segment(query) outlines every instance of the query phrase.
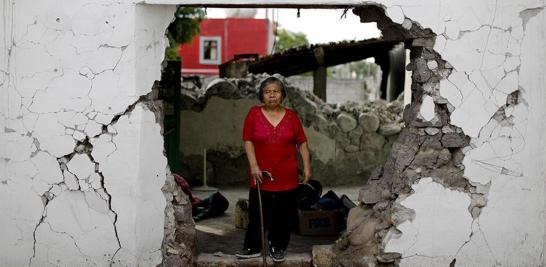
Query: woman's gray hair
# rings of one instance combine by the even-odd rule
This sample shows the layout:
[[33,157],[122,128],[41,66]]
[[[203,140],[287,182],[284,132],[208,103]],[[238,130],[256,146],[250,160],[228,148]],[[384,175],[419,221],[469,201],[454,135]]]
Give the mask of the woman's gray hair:
[[279,84],[281,88],[281,92],[283,100],[285,98],[287,93],[286,92],[285,86],[281,79],[277,78],[279,77],[271,76],[269,76],[265,78],[260,82],[258,94],[259,98],[260,101],[263,102],[263,90],[267,85],[275,83]]

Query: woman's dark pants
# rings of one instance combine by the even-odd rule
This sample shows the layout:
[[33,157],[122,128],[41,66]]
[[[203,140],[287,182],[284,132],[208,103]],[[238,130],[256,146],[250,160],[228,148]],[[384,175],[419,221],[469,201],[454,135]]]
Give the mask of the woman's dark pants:
[[[270,245],[277,250],[281,249],[286,250],[290,239],[290,235],[291,231],[294,227],[295,219],[297,215],[296,204],[296,189],[292,190],[274,192],[261,190],[262,196],[262,207],[264,219],[264,226]],[[258,193],[256,189],[249,190],[249,224],[245,236],[244,247],[249,248],[254,251],[261,251],[262,244],[261,241],[261,231],[259,210]]]

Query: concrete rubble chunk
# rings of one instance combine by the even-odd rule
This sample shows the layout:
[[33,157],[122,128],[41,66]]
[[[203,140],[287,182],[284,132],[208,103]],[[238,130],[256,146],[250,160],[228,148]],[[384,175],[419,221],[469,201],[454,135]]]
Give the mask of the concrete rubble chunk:
[[386,253],[382,253],[376,256],[377,261],[381,263],[393,263],[397,260],[401,258],[402,255],[400,253],[394,252],[384,252]]
[[388,123],[390,124],[381,125],[379,129],[379,133],[382,135],[387,136],[391,136],[400,133],[402,126],[398,123]]
[[175,211],[174,215],[175,214],[176,221],[181,222],[187,222],[191,220],[191,214],[182,207],[178,206],[173,207]]
[[437,166],[441,166],[447,164],[451,159],[451,152],[447,149],[442,149],[438,155],[437,164]]
[[464,147],[468,145],[470,140],[467,136],[461,133],[447,133],[442,136],[441,142],[444,147],[449,148],[460,147]]
[[353,230],[351,232],[349,238],[349,243],[354,246],[358,246],[374,242],[376,230],[381,222],[379,218],[369,217],[360,224]]
[[373,210],[377,212],[381,212],[385,211],[388,207],[390,202],[388,201],[380,201],[374,205]]
[[406,221],[413,221],[416,215],[414,210],[408,208],[399,204],[395,204],[394,208],[393,209],[394,211],[391,217],[391,222],[395,225],[399,225]]
[[430,70],[433,70],[438,68],[438,64],[435,60],[431,60],[427,62],[427,65]]
[[314,266],[321,267],[334,266],[336,255],[333,251],[332,249],[332,245],[314,245],[312,248],[312,261],[314,265]]
[[439,133],[441,131],[437,128],[431,127],[427,127],[426,129],[425,127],[425,132],[429,135],[435,135]]
[[180,256],[176,255],[170,255],[165,258],[163,265],[165,267],[183,266],[188,263],[186,263],[182,260]]
[[411,162],[412,166],[422,166],[426,167],[431,168],[435,166],[439,155],[439,151],[437,150],[432,149],[428,149],[426,150],[422,150],[417,153],[412,163]]
[[374,114],[370,113],[361,113],[358,120],[361,127],[364,131],[369,132],[374,132],[378,130],[380,123],[378,116]]
[[[396,154],[396,165],[401,166],[406,166],[410,164],[413,160],[415,157],[415,153],[417,152],[417,148],[414,146],[408,146],[399,144],[395,144],[397,148],[397,150],[395,150]],[[393,151],[394,149],[395,145],[394,147],[393,145]]]
[[413,40],[412,45],[412,46],[419,47],[433,47],[434,45],[434,39],[430,38],[417,38]]
[[364,221],[373,214],[373,210],[370,209],[360,205],[349,210],[349,212],[347,218],[347,231],[351,231],[357,227]]
[[348,132],[352,130],[357,126],[357,122],[355,118],[351,115],[347,113],[342,113],[337,116],[336,121],[339,126],[343,132]]
[[443,128],[442,126],[442,133],[451,133],[455,132],[455,130],[448,126],[444,126]]
[[358,200],[363,203],[366,204],[373,204],[377,203],[382,200],[382,191],[383,191],[379,186],[375,186],[369,183],[360,189],[359,194]]

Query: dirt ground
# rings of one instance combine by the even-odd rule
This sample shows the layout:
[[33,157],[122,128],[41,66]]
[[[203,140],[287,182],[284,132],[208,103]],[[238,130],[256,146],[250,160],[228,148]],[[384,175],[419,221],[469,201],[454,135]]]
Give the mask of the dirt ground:
[[[235,188],[231,187],[229,188],[219,188],[218,191],[227,198],[230,204],[228,209],[223,216],[203,220],[196,223],[197,235],[197,251],[204,253],[213,253],[234,254],[242,249],[245,230],[241,229],[235,228],[234,210],[236,201],[241,198],[248,199],[248,188],[244,187]],[[290,242],[287,253],[300,253],[311,252],[312,245],[319,245],[332,244],[340,236],[302,236],[292,233]],[[345,187],[323,188],[323,194],[329,190],[333,190],[338,196],[345,194],[357,204],[358,192],[360,187],[356,186],[351,187]],[[204,199],[214,191],[203,192],[194,190],[194,195]]]

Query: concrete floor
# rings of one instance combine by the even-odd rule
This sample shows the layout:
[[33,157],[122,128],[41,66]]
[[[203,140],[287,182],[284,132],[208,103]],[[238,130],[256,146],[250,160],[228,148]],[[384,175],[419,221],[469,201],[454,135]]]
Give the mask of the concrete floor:
[[[196,223],[197,235],[197,251],[201,253],[222,254],[232,255],[242,249],[245,230],[241,229],[235,228],[234,210],[236,201],[241,198],[248,198],[248,187],[231,187],[229,188],[219,188],[219,192],[227,198],[230,204],[228,209],[224,215],[216,218],[206,219]],[[313,245],[319,245],[332,244],[340,236],[301,236],[293,233],[291,239],[287,252],[290,254],[305,253],[310,253]],[[327,188],[322,189],[323,194],[332,189],[338,196],[345,194],[357,204],[359,186],[341,187]],[[205,198],[214,192],[203,192],[194,190],[193,194],[201,198]]]

